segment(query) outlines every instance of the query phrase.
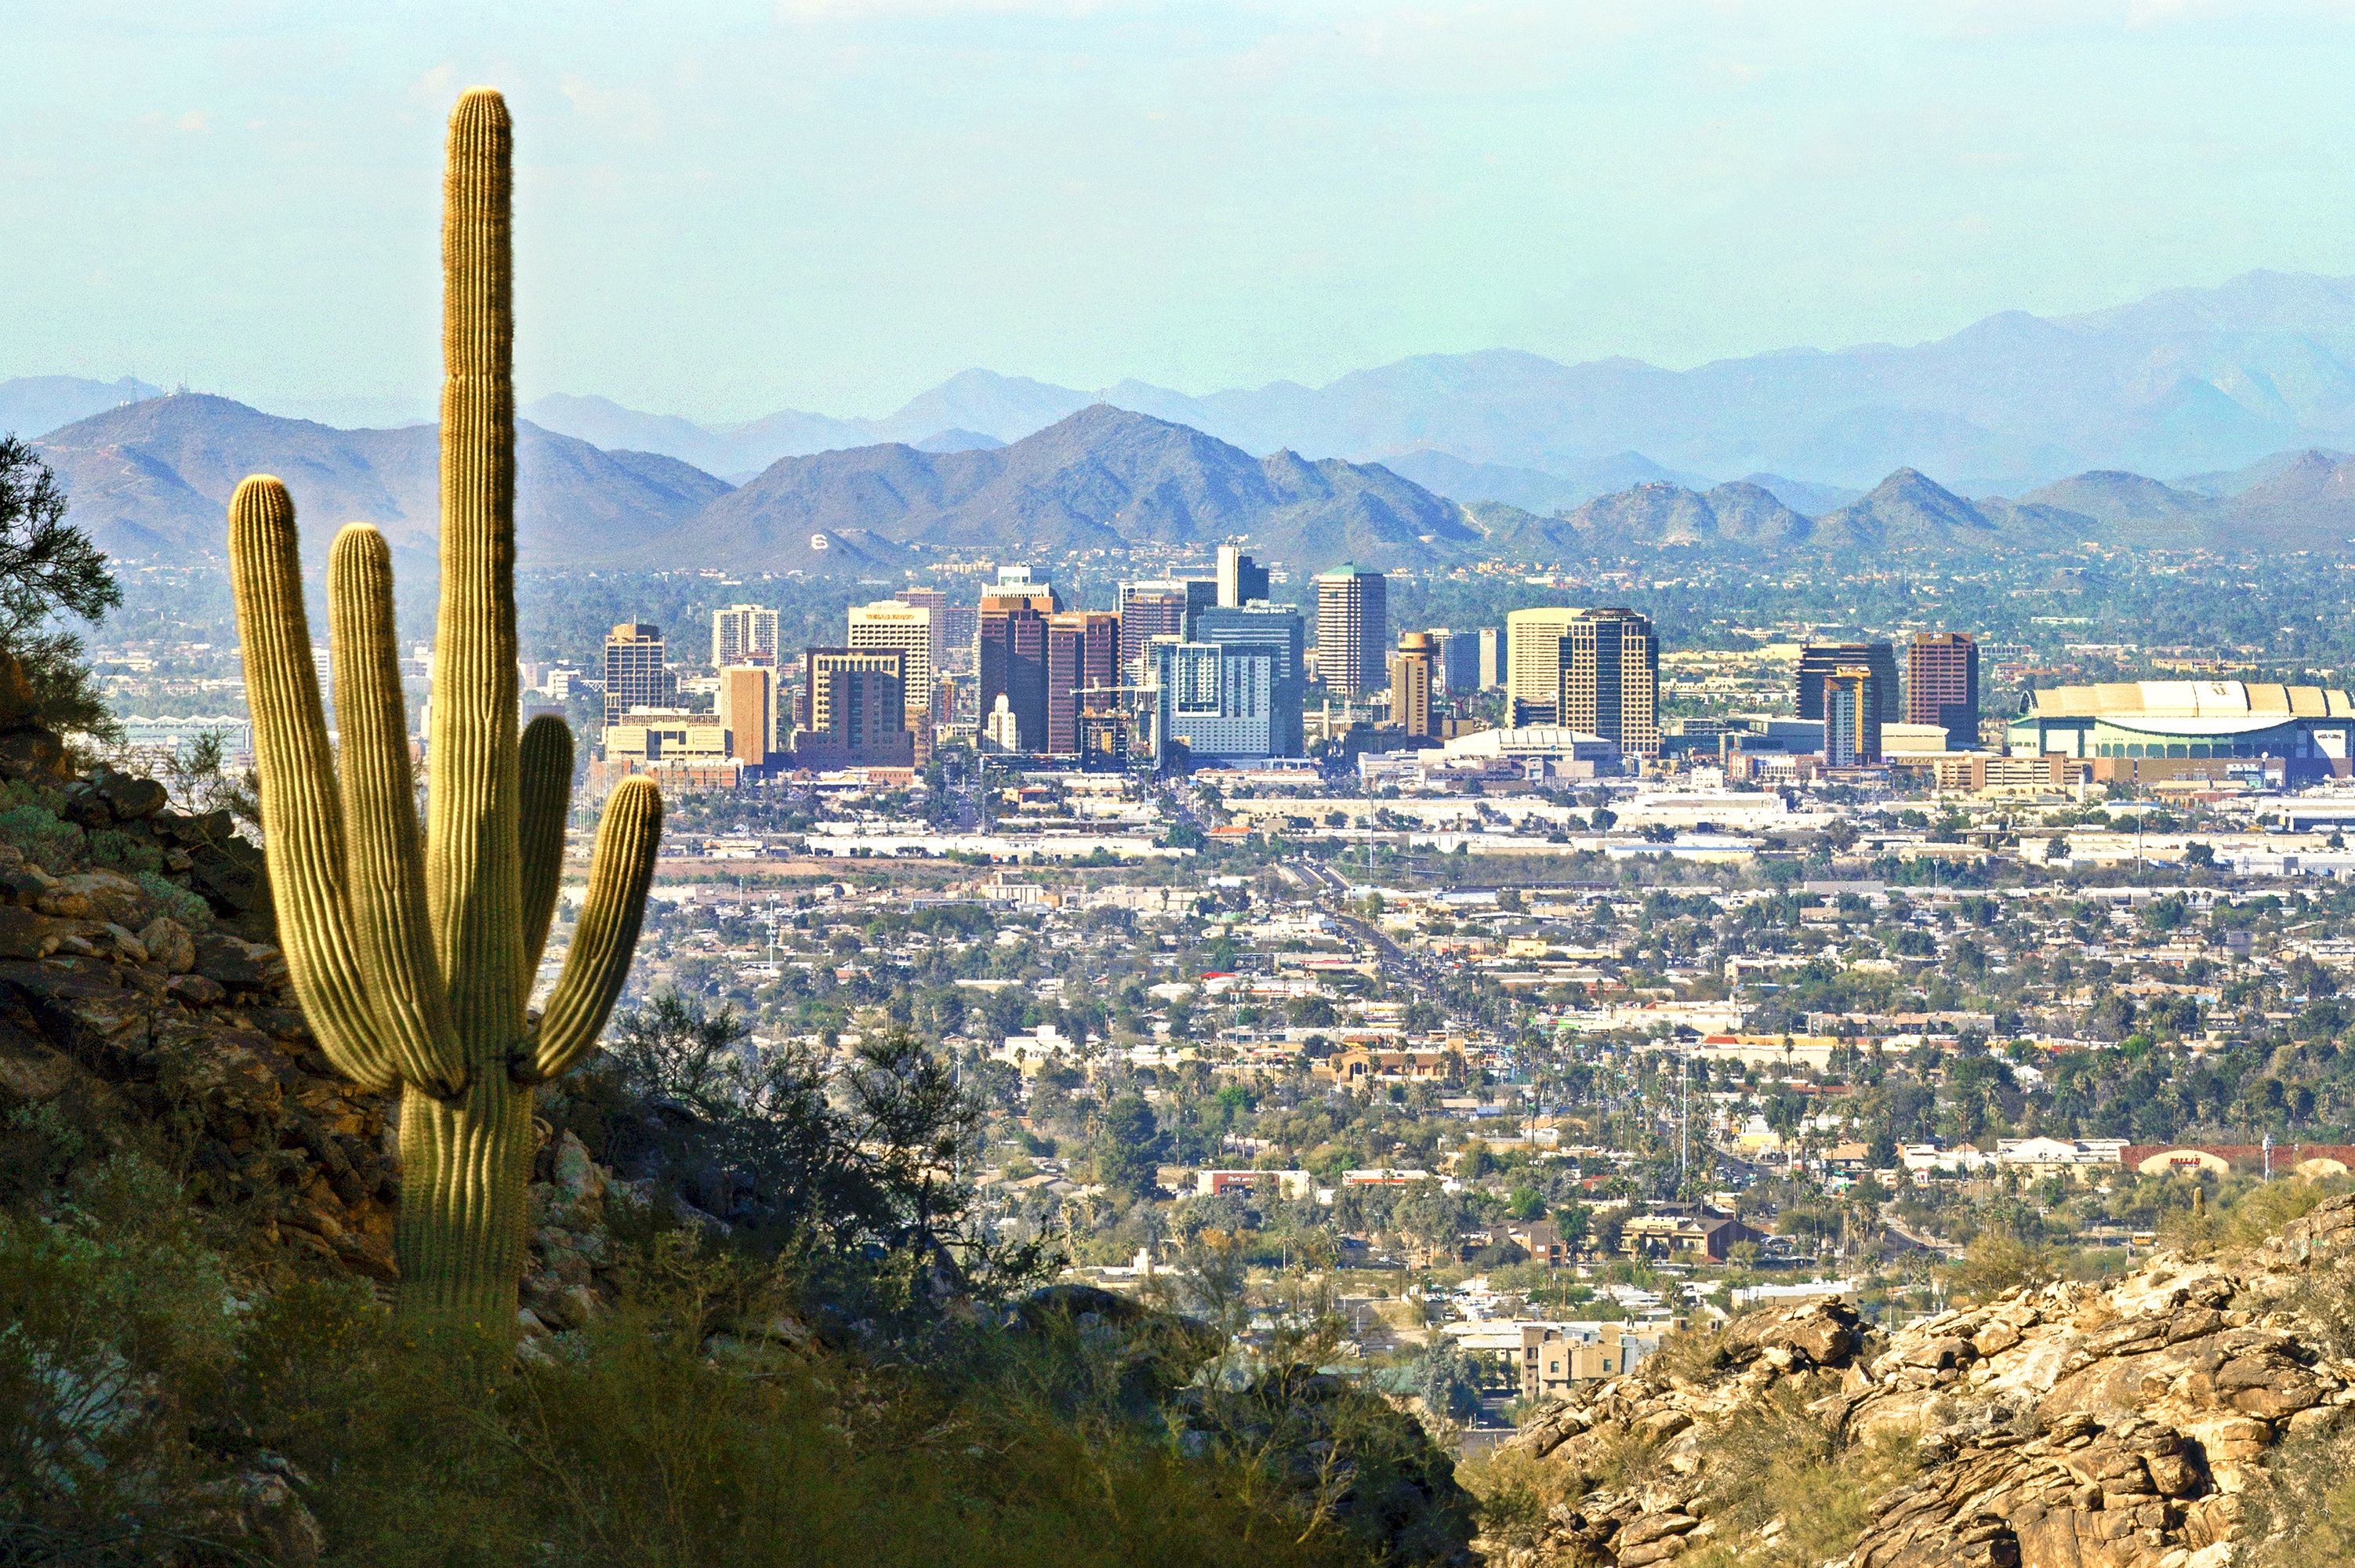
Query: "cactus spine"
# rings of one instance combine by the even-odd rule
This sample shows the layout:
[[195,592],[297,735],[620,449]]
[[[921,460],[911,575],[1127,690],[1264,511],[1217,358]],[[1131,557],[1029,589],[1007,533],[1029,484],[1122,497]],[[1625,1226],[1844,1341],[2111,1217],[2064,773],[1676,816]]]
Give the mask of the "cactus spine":
[[463,96],[451,118],[444,211],[445,381],[442,405],[442,586],[432,688],[428,832],[420,831],[408,755],[389,550],[376,528],[355,523],[337,534],[327,566],[331,646],[341,758],[331,758],[303,599],[293,504],[279,479],[259,475],[241,483],[229,508],[229,547],[280,934],[306,1017],[336,1068],[367,1087],[400,1091],[402,1194],[395,1235],[403,1315],[511,1328],[524,1253],[534,1088],[575,1066],[593,1047],[625,977],[654,866],[662,803],[650,781],[626,780],[606,803],[585,904],[555,991],[537,1023],[526,1007],[557,898],[574,751],[563,722],[541,717],[518,737],[514,590],[510,122],[499,94],[478,89]]

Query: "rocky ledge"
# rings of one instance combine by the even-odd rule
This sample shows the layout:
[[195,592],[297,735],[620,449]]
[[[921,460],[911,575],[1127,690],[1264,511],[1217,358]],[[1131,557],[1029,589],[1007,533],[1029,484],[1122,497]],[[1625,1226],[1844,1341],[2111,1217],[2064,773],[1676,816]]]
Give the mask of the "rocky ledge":
[[1763,1557],[1791,1527],[1784,1517],[1746,1518],[1729,1492],[1722,1451],[1740,1421],[1776,1403],[1803,1412],[1836,1465],[1891,1442],[1908,1446],[1903,1480],[1872,1501],[1857,1537],[1828,1562],[1848,1568],[2222,1568],[2251,1531],[2247,1500],[2284,1441],[2337,1432],[2355,1403],[2355,1367],[2334,1311],[2355,1283],[2355,1196],[2332,1197],[2260,1247],[2224,1257],[2161,1256],[2108,1286],[2062,1282],[2029,1287],[1884,1335],[1839,1301],[1750,1316],[1712,1335],[1672,1346],[1651,1364],[1540,1413],[1506,1447],[1552,1467],[1572,1500],[1554,1503],[1537,1541],[1491,1544],[1490,1560],[1509,1568],[1662,1563],[1718,1545],[1736,1563]]
[[[241,1224],[266,1271],[344,1271],[389,1286],[398,1282],[390,1240],[399,1182],[393,1100],[352,1087],[322,1054],[294,1000],[282,953],[250,933],[269,931],[268,895],[258,852],[225,814],[175,813],[156,783],[101,770],[89,779],[44,779],[41,798],[55,806],[0,816],[0,1179],[19,1191],[42,1182],[45,1154],[62,1136],[86,1146],[133,1147],[180,1174],[193,1200]],[[611,1293],[603,1212],[608,1179],[570,1134],[544,1141],[537,1161],[532,1260],[524,1285],[526,1333],[570,1329]],[[70,869],[91,844],[158,870]],[[34,857],[43,852],[60,864],[56,875]]]

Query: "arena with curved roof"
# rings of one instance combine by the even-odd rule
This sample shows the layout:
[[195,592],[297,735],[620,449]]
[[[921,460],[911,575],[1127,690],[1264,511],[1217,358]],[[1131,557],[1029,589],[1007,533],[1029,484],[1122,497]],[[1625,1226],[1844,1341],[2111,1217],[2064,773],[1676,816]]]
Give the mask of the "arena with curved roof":
[[2061,754],[2094,761],[2096,780],[2179,777],[2236,778],[2296,783],[2348,774],[2355,748],[2355,699],[2340,688],[2236,681],[2142,681],[2051,688],[2032,692],[2008,729],[2008,749],[2015,754]]

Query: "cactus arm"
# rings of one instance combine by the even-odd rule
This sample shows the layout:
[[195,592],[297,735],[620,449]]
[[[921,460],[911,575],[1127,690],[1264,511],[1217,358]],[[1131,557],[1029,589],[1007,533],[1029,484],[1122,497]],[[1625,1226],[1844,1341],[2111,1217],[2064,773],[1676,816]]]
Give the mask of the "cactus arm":
[[539,966],[560,882],[575,751],[570,731],[563,720],[544,713],[525,728],[521,743],[520,851],[527,987]]
[[501,1061],[525,1039],[525,937],[517,844],[519,785],[515,566],[510,198],[512,136],[506,103],[496,92],[479,89],[464,93],[451,119],[443,232],[445,379],[442,402],[442,577],[432,709],[428,898],[459,1033],[492,1061]]
[[303,596],[294,507],[284,485],[275,478],[258,475],[240,483],[228,513],[232,578],[255,743],[266,859],[276,906],[278,932],[298,997],[324,1051],[339,1071],[365,1088],[381,1092],[400,1084],[401,1061],[378,1036],[362,966],[351,941],[352,922],[345,882],[345,826],[335,782]]
[[407,741],[406,704],[400,679],[390,560],[385,542],[374,528],[355,524],[340,531],[331,550],[328,578],[336,699],[340,740],[342,797],[346,827],[346,882],[354,940],[382,1038],[396,1054],[408,1081],[423,1093],[446,1101],[463,1091],[468,1075],[433,948],[426,906],[422,851]]
[[602,820],[581,915],[575,928],[561,973],[543,1017],[533,1054],[513,1070],[519,1082],[535,1084],[554,1079],[576,1065],[594,1046],[624,982],[642,920],[659,842],[662,797],[651,780],[625,779],[610,796]]

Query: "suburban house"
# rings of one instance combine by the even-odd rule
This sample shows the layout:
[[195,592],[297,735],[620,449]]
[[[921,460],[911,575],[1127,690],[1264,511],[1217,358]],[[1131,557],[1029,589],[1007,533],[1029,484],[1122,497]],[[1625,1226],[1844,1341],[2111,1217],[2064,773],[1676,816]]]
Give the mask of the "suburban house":
[[1631,1256],[1699,1254],[1713,1262],[1725,1262],[1732,1247],[1741,1243],[1764,1244],[1767,1234],[1730,1217],[1646,1215],[1629,1219],[1621,1229],[1620,1250]]

